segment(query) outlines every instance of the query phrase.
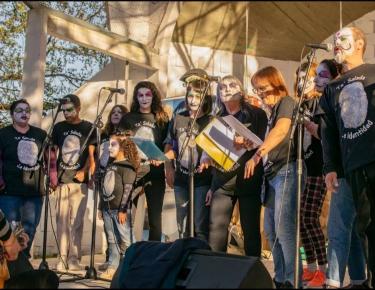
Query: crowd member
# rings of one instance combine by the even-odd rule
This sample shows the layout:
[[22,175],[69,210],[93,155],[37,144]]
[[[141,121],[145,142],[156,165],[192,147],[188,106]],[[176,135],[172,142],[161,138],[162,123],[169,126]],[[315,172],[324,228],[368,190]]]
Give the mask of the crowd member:
[[[295,251],[297,193],[297,164],[296,160],[297,156],[296,139],[293,135],[291,144],[289,141],[292,127],[293,111],[296,103],[295,99],[289,96],[284,79],[280,71],[271,66],[259,70],[254,74],[251,80],[252,86],[267,105],[272,107],[272,113],[269,122],[269,132],[263,143],[249,161],[247,161],[245,168],[245,178],[253,178],[256,166],[260,165],[262,158],[266,158],[265,171],[266,190],[264,200],[265,207],[264,218],[264,230],[272,248],[275,274],[274,280],[276,287],[281,287],[290,288],[294,286]],[[303,179],[302,190],[304,190],[305,178],[305,170],[303,170]],[[300,264],[302,270],[302,263],[299,256]],[[301,280],[302,276],[297,278]]]
[[[338,189],[336,193],[332,193],[330,202],[330,206],[328,220],[328,248],[327,252],[328,260],[328,264],[326,285],[330,288],[339,288],[343,287],[343,283],[346,271],[346,266],[348,266],[348,271],[352,285],[357,286],[363,285],[366,280],[365,258],[362,245],[355,225],[355,221],[356,213],[354,205],[352,193],[350,187],[344,177],[341,165],[338,171]],[[314,80],[316,89],[323,94],[324,89],[329,82],[339,76],[340,66],[333,60],[326,59],[321,61],[317,69],[317,74]]]
[[[206,87],[210,84],[202,77],[208,74],[202,69],[191,69],[179,79],[186,83],[186,92],[185,101],[187,109],[177,113],[171,121],[167,138],[165,141],[165,155],[170,159],[176,159],[176,166],[175,170],[171,167],[166,165],[167,170],[173,170],[173,172],[166,175],[173,178],[168,183],[174,187],[176,206],[177,224],[180,238],[189,236],[190,221],[189,216],[189,168],[191,160],[189,146],[185,146],[188,142],[187,138],[194,117],[197,118],[190,138],[194,140],[199,133],[207,126],[210,120],[211,104],[212,97],[208,94],[204,95]],[[208,242],[209,207],[205,205],[206,194],[211,183],[211,169],[206,169],[199,172],[200,161],[206,158],[203,150],[198,146],[193,149],[194,163],[194,226],[195,236]],[[202,104],[198,115],[198,109],[202,100]]]
[[43,196],[45,191],[44,184],[44,176],[42,163],[37,161],[44,142],[46,135],[45,131],[29,124],[31,113],[30,104],[24,99],[20,99],[12,103],[10,107],[10,113],[12,120],[12,124],[0,130],[0,160],[1,164],[0,171],[0,207],[3,211],[10,222],[20,222],[29,237],[29,242],[24,252],[30,258],[30,250],[41,215],[43,200]]
[[368,260],[369,276],[373,276],[371,283],[373,287],[375,281],[374,274],[375,261],[374,257],[375,237],[375,201],[373,192],[375,188],[375,102],[374,98],[375,78],[375,66],[371,64],[365,64],[363,58],[366,47],[366,38],[363,32],[355,27],[345,27],[336,33],[334,39],[334,50],[335,60],[342,65],[342,75],[327,85],[320,103],[320,110],[322,114],[322,123],[321,132],[322,138],[325,178],[327,189],[334,192],[338,191],[339,184],[338,179],[341,165],[343,166],[344,174],[350,185],[357,213],[356,225],[364,246],[366,235],[368,240]]
[[[118,131],[119,129],[118,127],[122,117],[124,115],[129,111],[125,106],[121,105],[114,105],[108,114],[108,118],[105,126],[101,134],[100,143],[100,158],[99,162],[100,166],[100,186],[99,190],[102,190],[103,178],[104,171],[110,160],[109,151],[109,141],[110,135]],[[108,246],[108,230],[104,223],[104,230],[106,238],[107,244],[106,254],[106,258],[105,262],[98,267],[99,270],[104,271],[108,268],[109,249]],[[99,201],[99,207],[98,205],[99,210],[98,215],[101,220],[103,218],[102,211],[102,205]]]
[[[219,251],[226,252],[228,241],[228,227],[231,219],[234,206],[238,199],[239,205],[241,226],[244,234],[244,249],[246,255],[260,257],[261,253],[260,219],[261,203],[260,197],[263,178],[263,165],[259,163],[256,167],[254,177],[250,180],[245,180],[244,175],[245,165],[246,161],[254,155],[256,149],[252,149],[252,145],[250,141],[241,136],[237,136],[234,141],[234,145],[238,148],[243,148],[248,149],[231,169],[227,171],[219,166],[215,166],[211,185],[206,197],[206,203],[211,206],[210,211],[209,240],[209,244],[214,251]],[[265,112],[261,109],[248,104],[245,99],[245,93],[241,83],[236,77],[230,75],[223,77],[219,85],[222,106],[217,116],[223,116],[231,115],[237,119],[262,140],[264,139],[267,127],[267,117]],[[207,165],[202,164],[201,168]]]
[[7,260],[12,261],[16,260],[20,251],[21,251],[21,247],[13,233],[10,225],[6,217],[1,209],[0,210],[0,239],[2,242],[3,246],[5,250],[5,256]]
[[108,237],[109,254],[108,265],[106,272],[102,273],[100,277],[103,278],[111,279],[116,271],[120,261],[120,257],[124,255],[126,248],[130,246],[131,242],[131,232],[130,219],[126,216],[131,213],[128,209],[132,191],[136,178],[136,174],[140,162],[136,145],[127,136],[116,133],[111,135],[110,140],[109,149],[110,157],[114,159],[112,163],[108,164],[105,171],[101,196],[102,211],[104,223]]
[[[79,115],[81,107],[80,100],[76,95],[70,94],[61,99],[61,110],[64,114],[65,120],[56,124],[52,133],[52,139],[53,143],[59,152],[57,162],[57,175],[58,185],[55,191],[57,206],[56,220],[57,228],[57,238],[61,255],[60,260],[55,268],[60,271],[68,268],[70,270],[79,270],[83,267],[78,263],[81,256],[81,244],[85,212],[87,205],[87,194],[88,190],[87,185],[90,172],[92,175],[95,166],[94,159],[94,154],[96,139],[95,129],[90,136],[88,136],[93,124],[89,122],[81,119]],[[79,155],[82,146],[87,138],[89,138],[84,151]]]
[[[303,281],[307,283],[307,287],[323,287],[325,284],[325,276],[327,265],[327,257],[324,234],[320,222],[320,217],[326,194],[325,184],[323,174],[323,162],[321,142],[318,132],[318,117],[314,115],[318,108],[319,100],[321,93],[315,89],[314,80],[317,73],[317,64],[313,62],[307,75],[308,63],[304,62],[296,73],[295,91],[297,97],[304,97],[303,107],[304,127],[303,149],[307,172],[307,180],[306,187],[301,197],[301,221],[300,225],[301,241],[305,251],[307,266],[303,271]],[[302,94],[303,85],[306,79],[305,91]]]
[[[130,130],[134,137],[152,141],[163,151],[163,143],[167,134],[169,119],[167,114],[163,109],[161,102],[161,95],[154,83],[147,81],[141,81],[134,87],[133,97],[130,112],[123,116],[120,123],[120,130]],[[141,165],[137,184],[143,187],[145,193],[148,206],[148,218],[150,230],[149,233],[149,240],[157,241],[161,241],[162,210],[165,191],[165,175],[163,162],[159,160],[150,160],[144,153],[140,151]]]

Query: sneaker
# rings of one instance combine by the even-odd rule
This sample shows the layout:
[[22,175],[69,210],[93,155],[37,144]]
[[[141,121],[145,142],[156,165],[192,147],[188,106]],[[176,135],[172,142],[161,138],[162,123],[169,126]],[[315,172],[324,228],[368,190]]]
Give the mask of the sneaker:
[[109,267],[111,268],[107,268],[107,270],[99,275],[100,278],[105,279],[112,280],[113,277],[116,271],[116,270],[117,269]]
[[69,268],[67,264],[67,263],[60,259],[58,263],[56,265],[56,270],[62,272],[64,272],[68,270]]
[[110,262],[104,262],[104,263],[98,266],[98,269],[101,271],[106,271],[108,269],[109,263]]
[[302,281],[305,282],[310,281],[314,278],[316,271],[315,272],[311,272],[311,271],[307,269],[309,268],[304,268],[303,270]]
[[366,281],[361,284],[350,284],[347,286],[342,288],[345,289],[368,289],[370,288],[368,284],[368,281]]
[[292,289],[295,287],[288,281],[287,281],[281,285],[281,289]]
[[319,270],[318,269],[315,273],[314,278],[307,284],[307,288],[322,288],[324,287],[326,282],[326,278],[325,273]]
[[69,259],[68,266],[69,270],[73,271],[77,271],[84,270],[84,267],[80,264],[79,263],[77,259],[71,259],[70,261]]
[[274,277],[273,279],[273,282],[275,286],[276,290],[277,289],[283,288],[282,287],[284,283],[276,281]]

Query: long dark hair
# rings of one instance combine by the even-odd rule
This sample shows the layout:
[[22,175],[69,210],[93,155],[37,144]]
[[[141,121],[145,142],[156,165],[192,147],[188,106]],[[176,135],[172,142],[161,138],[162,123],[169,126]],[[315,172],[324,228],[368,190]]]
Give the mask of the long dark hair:
[[169,121],[168,114],[165,112],[161,102],[161,95],[155,84],[149,81],[140,81],[135,87],[133,93],[133,98],[130,111],[136,113],[140,112],[140,108],[139,103],[137,97],[137,93],[140,88],[146,88],[151,90],[153,98],[152,97],[151,111],[155,116],[156,121],[157,125],[162,126],[163,126],[163,123],[167,123]]
[[129,112],[127,108],[123,105],[115,105],[110,111],[108,115],[108,118],[105,126],[103,130],[103,134],[104,133],[108,135],[114,133],[115,129],[114,123],[113,125],[111,121],[111,116],[115,108],[120,108],[121,112],[122,112],[122,116],[127,113]]
[[321,61],[320,64],[325,64],[327,67],[332,77],[332,79],[334,79],[341,74],[342,66],[342,65],[338,63],[333,59],[325,59]]

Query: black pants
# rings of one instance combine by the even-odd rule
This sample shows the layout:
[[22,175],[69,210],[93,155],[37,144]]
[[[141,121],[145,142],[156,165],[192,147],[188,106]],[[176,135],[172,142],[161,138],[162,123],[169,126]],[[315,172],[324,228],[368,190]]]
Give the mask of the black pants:
[[237,181],[235,176],[224,186],[217,190],[213,195],[210,212],[209,239],[209,244],[213,251],[219,251],[226,252],[228,240],[228,228],[231,219],[234,206],[237,200],[239,200],[240,219],[244,237],[244,248],[246,256],[253,256],[260,257],[261,253],[260,217],[261,207],[261,201],[260,197],[261,189],[261,181],[257,180],[251,184],[244,182],[241,177]]
[[367,258],[368,269],[371,273],[371,283],[374,288],[375,284],[375,213],[375,162],[360,168],[348,174],[347,179],[352,189],[354,202],[357,210],[357,222],[356,226],[363,243]]

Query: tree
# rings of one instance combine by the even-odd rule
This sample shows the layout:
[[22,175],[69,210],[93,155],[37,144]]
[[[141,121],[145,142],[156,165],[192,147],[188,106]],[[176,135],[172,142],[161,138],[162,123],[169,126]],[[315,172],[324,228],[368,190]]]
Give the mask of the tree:
[[[101,69],[109,62],[110,58],[102,53],[82,47],[78,45],[64,41],[48,35],[47,42],[44,99],[44,108],[48,109],[52,102],[52,98],[58,98],[74,91]],[[6,106],[19,97],[21,89],[25,40],[25,36],[27,21],[27,12],[29,8],[22,2],[17,1],[15,2],[0,2],[0,104]],[[107,20],[103,1],[96,2],[92,1],[53,1],[49,2],[45,1],[43,5],[62,12],[103,28],[107,28]]]

